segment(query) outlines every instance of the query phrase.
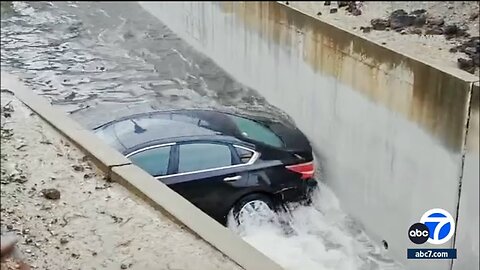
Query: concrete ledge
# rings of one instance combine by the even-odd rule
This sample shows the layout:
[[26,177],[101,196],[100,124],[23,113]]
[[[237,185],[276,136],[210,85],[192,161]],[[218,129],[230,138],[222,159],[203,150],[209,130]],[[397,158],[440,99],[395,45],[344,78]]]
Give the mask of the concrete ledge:
[[53,108],[47,100],[35,94],[32,90],[27,88],[16,76],[3,72],[1,74],[1,85],[2,89],[7,89],[11,91],[27,106],[39,115],[62,134],[74,143],[93,160],[97,167],[108,175],[111,167],[123,165],[132,163],[127,158],[111,147],[98,140],[97,136],[90,131],[84,128],[72,119],[64,112]]
[[151,204],[156,208],[182,224],[243,268],[249,270],[281,270],[281,267],[256,249],[201,211],[188,201],[141,169],[134,165],[119,152],[103,143],[95,134],[85,129],[63,112],[53,107],[44,99],[34,93],[23,84],[15,76],[1,72],[2,89],[7,89],[14,93],[16,97],[48,123],[56,129],[89,155],[100,169],[110,175],[111,179],[118,182]]
[[345,27],[340,27],[329,22],[324,18],[320,16],[315,17],[297,8],[293,7],[289,5],[286,5],[284,1],[275,1],[275,4],[291,10],[303,16],[316,21],[320,22],[323,26],[343,32],[349,34],[351,40],[359,39],[377,46],[376,50],[377,49],[383,49],[409,60],[410,60],[429,67],[440,71],[450,75],[466,82],[475,82],[479,80],[477,76],[455,67],[443,66],[420,58],[412,54],[400,51],[390,46],[385,45],[380,42],[366,36],[360,35],[356,33],[350,29]]

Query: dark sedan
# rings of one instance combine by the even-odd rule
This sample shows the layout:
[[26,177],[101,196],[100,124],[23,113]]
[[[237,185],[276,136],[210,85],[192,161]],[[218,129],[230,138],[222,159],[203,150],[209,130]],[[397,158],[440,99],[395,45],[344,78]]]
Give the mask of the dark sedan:
[[316,186],[312,150],[307,138],[296,127],[277,121],[255,117],[246,117],[222,112],[205,110],[174,110],[137,114],[115,120],[95,128],[95,133],[141,168],[167,185],[220,223],[226,224],[228,214],[231,210],[238,219],[238,215],[248,214],[263,207],[274,209],[287,202],[305,201],[311,189]]

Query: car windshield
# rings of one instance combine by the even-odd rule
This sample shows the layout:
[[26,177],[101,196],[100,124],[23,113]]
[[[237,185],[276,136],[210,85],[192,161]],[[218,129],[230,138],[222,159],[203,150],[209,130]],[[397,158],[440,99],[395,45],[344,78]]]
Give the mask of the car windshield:
[[274,133],[269,129],[263,125],[255,121],[241,117],[230,115],[230,116],[237,126],[240,131],[244,137],[266,144],[276,147],[282,147],[285,145],[280,138]]

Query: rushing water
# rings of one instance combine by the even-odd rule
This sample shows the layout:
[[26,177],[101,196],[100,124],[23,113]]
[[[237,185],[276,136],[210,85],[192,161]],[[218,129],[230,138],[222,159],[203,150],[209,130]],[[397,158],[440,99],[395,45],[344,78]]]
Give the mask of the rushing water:
[[247,111],[251,113],[269,113],[273,110],[276,115],[283,115],[280,111],[269,105],[254,91],[236,82],[206,57],[195,52],[167,28],[140,8],[136,3],[129,2],[115,3],[75,2],[14,2],[13,11],[2,14],[1,30],[1,69],[20,73],[35,91],[49,98],[53,104],[63,107],[83,123],[88,126],[122,115],[145,110],[176,108],[218,108]]
[[[216,108],[252,114],[272,115],[289,120],[281,111],[270,105],[254,91],[237,82],[205,56],[196,52],[156,19],[152,17],[133,2],[110,3],[82,2],[15,2],[11,7],[2,1],[1,40],[1,69],[18,74],[36,92],[48,98],[51,103],[64,109],[85,126],[90,127],[126,114],[157,109],[182,108]],[[333,193],[322,184],[310,207],[298,206],[292,212],[277,215],[277,222],[260,222],[253,219],[240,227],[230,227],[247,241],[288,269],[398,269],[393,261],[386,259],[383,248],[372,244],[357,224],[341,211],[340,205]]]

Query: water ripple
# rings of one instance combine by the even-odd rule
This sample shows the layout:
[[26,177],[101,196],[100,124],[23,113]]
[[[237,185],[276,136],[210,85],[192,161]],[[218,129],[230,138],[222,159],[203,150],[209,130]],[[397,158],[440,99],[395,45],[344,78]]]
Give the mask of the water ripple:
[[207,58],[197,53],[157,20],[145,12],[136,3],[105,3],[83,2],[15,2],[12,11],[6,16],[2,16],[1,27],[1,63],[2,69],[20,74],[25,81],[35,91],[49,98],[52,104],[63,107],[81,122],[87,125],[98,119],[97,114],[109,114],[110,118],[114,118],[124,113],[125,104],[130,104],[135,107],[144,106],[144,110],[175,108],[219,108],[251,113],[269,115],[273,112],[280,117],[286,117],[280,110],[267,104],[255,91],[240,85]]

